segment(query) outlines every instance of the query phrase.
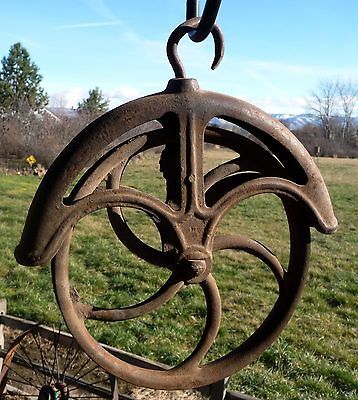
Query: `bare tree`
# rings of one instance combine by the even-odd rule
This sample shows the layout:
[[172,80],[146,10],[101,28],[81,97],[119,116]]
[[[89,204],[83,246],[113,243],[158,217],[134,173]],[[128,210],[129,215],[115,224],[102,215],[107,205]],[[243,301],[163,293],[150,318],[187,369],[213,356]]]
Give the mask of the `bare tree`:
[[352,81],[337,81],[336,86],[343,118],[343,122],[341,125],[341,130],[340,135],[342,140],[344,141],[352,139],[355,134],[357,129],[352,122],[352,117],[357,107],[358,99],[358,82]]
[[337,110],[336,106],[337,98],[337,85],[332,81],[326,80],[328,81],[320,81],[317,91],[312,91],[311,98],[307,101],[309,109],[318,117],[321,122],[321,127],[323,131],[324,138],[328,140],[333,140],[334,136],[335,115]]

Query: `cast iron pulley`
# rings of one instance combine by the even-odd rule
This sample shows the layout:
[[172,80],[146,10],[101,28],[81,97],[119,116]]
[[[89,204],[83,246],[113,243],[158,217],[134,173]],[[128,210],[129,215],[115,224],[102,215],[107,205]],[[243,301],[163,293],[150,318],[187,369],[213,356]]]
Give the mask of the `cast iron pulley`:
[[[202,386],[231,375],[257,357],[280,333],[290,318],[302,291],[308,265],[310,237],[309,227],[313,226],[323,233],[335,231],[336,223],[327,191],[319,171],[306,151],[293,134],[280,123],[255,107],[237,99],[200,90],[195,79],[172,79],[164,92],[127,103],[102,116],[87,127],[68,145],[51,167],[42,181],[31,206],[21,241],[16,251],[18,262],[28,265],[44,264],[52,259],[54,286],[58,302],[69,329],[82,348],[101,366],[112,374],[137,385],[155,388],[178,389]],[[152,264],[167,267],[172,271],[170,278],[158,292],[144,302],[126,308],[104,309],[72,299],[68,274],[68,258],[72,229],[80,219],[101,208],[107,208],[110,220],[119,240],[138,256]],[[86,319],[115,321],[138,317],[159,307],[173,297],[186,284],[199,284],[204,292],[208,309],[206,325],[201,339],[191,355],[178,366],[168,371],[145,370],[117,359],[101,347],[88,332],[84,323]],[[219,328],[221,309],[219,292],[212,274],[212,256],[215,251],[229,248],[238,249],[258,257],[272,270],[279,286],[279,296],[270,313],[260,327],[242,344],[224,357],[203,366],[199,365],[215,339]],[[291,239],[290,260],[286,269],[264,245],[242,234],[216,235],[217,226],[224,216],[233,206],[246,199],[262,193],[274,193],[282,200],[287,216]],[[121,185],[121,177],[129,161],[138,153],[163,145],[165,149],[161,158],[161,168],[167,181],[167,200],[164,202],[139,190]],[[121,212],[122,206],[142,210],[152,218],[161,233],[163,250],[159,251],[142,242],[129,228]],[[203,142],[221,145],[238,152],[240,157],[203,174]],[[207,125],[215,116],[245,128],[251,137]],[[157,121],[162,127],[129,137],[126,133],[150,121]],[[66,197],[67,189],[78,180],[71,193]],[[109,176],[107,187],[99,186]]]
[[[311,226],[323,233],[333,233],[337,225],[327,190],[321,175],[305,148],[285,126],[259,109],[245,102],[228,96],[201,90],[196,80],[185,78],[184,70],[176,54],[176,45],[182,36],[198,27],[200,18],[193,18],[178,27],[168,41],[168,55],[176,75],[163,92],[129,102],[105,114],[86,127],[62,152],[45,175],[31,205],[21,240],[15,252],[18,262],[27,265],[40,265],[52,260],[53,283],[58,303],[69,330],[83,350],[98,364],[112,374],[133,384],[160,389],[184,389],[204,386],[229,376],[259,356],[278,336],[290,319],[300,297],[308,269]],[[110,222],[119,240],[133,253],[150,264],[168,269],[172,273],[161,289],[143,302],[127,307],[106,309],[83,302],[71,292],[69,277],[69,252],[73,228],[84,216],[103,208],[107,209]],[[204,292],[207,309],[206,323],[201,338],[192,353],[178,365],[168,370],[145,369],[118,359],[101,347],[88,331],[85,320],[119,321],[138,317],[156,310],[175,296],[185,285],[199,285]],[[220,326],[221,308],[220,294],[214,276],[213,253],[223,249],[236,249],[255,256],[267,265],[277,281],[278,297],[267,317],[251,336],[226,355],[206,364],[202,361],[215,340]],[[217,233],[218,224],[232,208],[244,200],[263,193],[276,194],[282,202],[289,226],[290,244],[289,261],[285,267],[266,246],[241,232],[223,235]],[[166,200],[161,200],[149,194],[122,184],[122,176],[132,158],[153,148],[164,148],[160,160],[160,168],[166,181]],[[158,250],[145,243],[132,231],[123,214],[123,208],[133,208],[144,212],[151,218],[160,233],[162,248]],[[220,145],[237,153],[237,157],[216,167],[204,175],[203,156],[205,143]],[[222,54],[222,36],[215,24],[211,30],[216,43],[216,64]],[[214,117],[244,129],[245,133],[211,126]],[[148,123],[154,121],[157,128],[148,128]]]

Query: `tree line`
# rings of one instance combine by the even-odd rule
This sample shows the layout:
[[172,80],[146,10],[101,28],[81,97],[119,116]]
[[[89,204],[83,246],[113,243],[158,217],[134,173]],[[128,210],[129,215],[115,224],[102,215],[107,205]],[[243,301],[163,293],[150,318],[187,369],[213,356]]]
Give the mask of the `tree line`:
[[343,157],[358,157],[358,117],[357,113],[358,99],[358,82],[351,80],[328,79],[319,82],[316,89],[310,93],[306,100],[308,113],[316,118],[316,122],[308,124],[293,131],[298,138],[302,142],[312,155],[316,156]]
[[[31,61],[29,53],[19,42],[10,47],[8,58],[4,56],[1,62],[2,67],[0,71],[0,110],[4,113],[11,115],[25,115],[31,112],[38,112],[44,109],[48,105],[49,99],[48,95],[41,86],[42,76],[37,65]],[[97,87],[90,90],[87,98],[78,103],[77,109],[80,113],[87,114],[90,119],[94,118],[108,110],[109,100],[104,98],[102,91]]]
[[88,97],[79,102],[76,109],[76,118],[70,118],[64,114],[59,118],[46,111],[46,107],[49,102],[49,96],[41,85],[43,77],[39,72],[38,66],[31,60],[29,52],[19,43],[15,43],[10,49],[7,57],[1,59],[0,82],[0,157],[14,157],[25,158],[30,154],[35,154],[36,158],[48,166],[63,148],[84,126],[97,117],[108,110],[109,102],[98,87],[89,90]]
[[[76,109],[76,118],[70,118],[65,114],[58,118],[53,118],[50,113],[46,113],[46,107],[49,102],[49,96],[41,86],[42,78],[38,67],[31,59],[28,51],[19,43],[15,43],[10,49],[7,57],[3,57],[1,62],[0,79],[0,157],[14,156],[25,159],[29,154],[34,154],[47,167],[67,143],[76,134],[89,122],[108,110],[109,102],[98,87],[89,90],[88,97],[79,102]],[[358,125],[355,116],[357,106],[358,86],[356,81],[328,80],[319,84],[316,90],[312,92],[307,101],[309,111],[317,117],[319,124],[307,125],[301,129],[294,132],[313,155],[338,156],[358,156]]]

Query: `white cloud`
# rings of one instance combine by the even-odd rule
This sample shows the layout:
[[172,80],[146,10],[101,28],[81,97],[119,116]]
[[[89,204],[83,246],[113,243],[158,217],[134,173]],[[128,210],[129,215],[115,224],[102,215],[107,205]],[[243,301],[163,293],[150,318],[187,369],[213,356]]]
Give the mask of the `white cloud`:
[[88,96],[88,91],[82,88],[78,87],[68,90],[54,93],[50,95],[50,106],[55,107],[76,108],[79,102],[84,98]]
[[307,105],[305,97],[291,97],[293,98],[285,97],[266,97],[268,98],[245,99],[248,101],[268,113],[293,114],[301,114],[307,112]]
[[119,105],[124,103],[142,96],[143,94],[136,88],[129,86],[121,86],[121,87],[113,91],[108,93],[104,93],[105,96],[109,98],[110,102],[110,108],[113,108]]
[[107,26],[118,25],[122,24],[122,21],[118,20],[114,20],[116,21],[98,22],[93,22],[83,23],[64,25],[58,26],[53,29],[57,29],[60,30],[69,29],[76,29],[87,28],[100,27]]
[[[88,90],[80,87],[77,87],[72,89],[54,93],[50,95],[50,106],[53,107],[77,108],[79,102],[84,99],[88,97]],[[110,91],[103,90],[103,96],[109,99],[110,103],[110,108],[113,108],[119,105],[139,97],[143,96],[143,93],[135,87],[125,85]]]

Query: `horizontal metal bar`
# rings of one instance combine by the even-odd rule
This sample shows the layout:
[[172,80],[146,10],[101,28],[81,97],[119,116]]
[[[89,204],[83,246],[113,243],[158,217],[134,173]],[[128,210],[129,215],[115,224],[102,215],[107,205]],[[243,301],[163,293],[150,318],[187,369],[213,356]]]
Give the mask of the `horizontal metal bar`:
[[259,399],[246,395],[245,394],[234,391],[227,391],[225,398],[225,400],[259,400]]

